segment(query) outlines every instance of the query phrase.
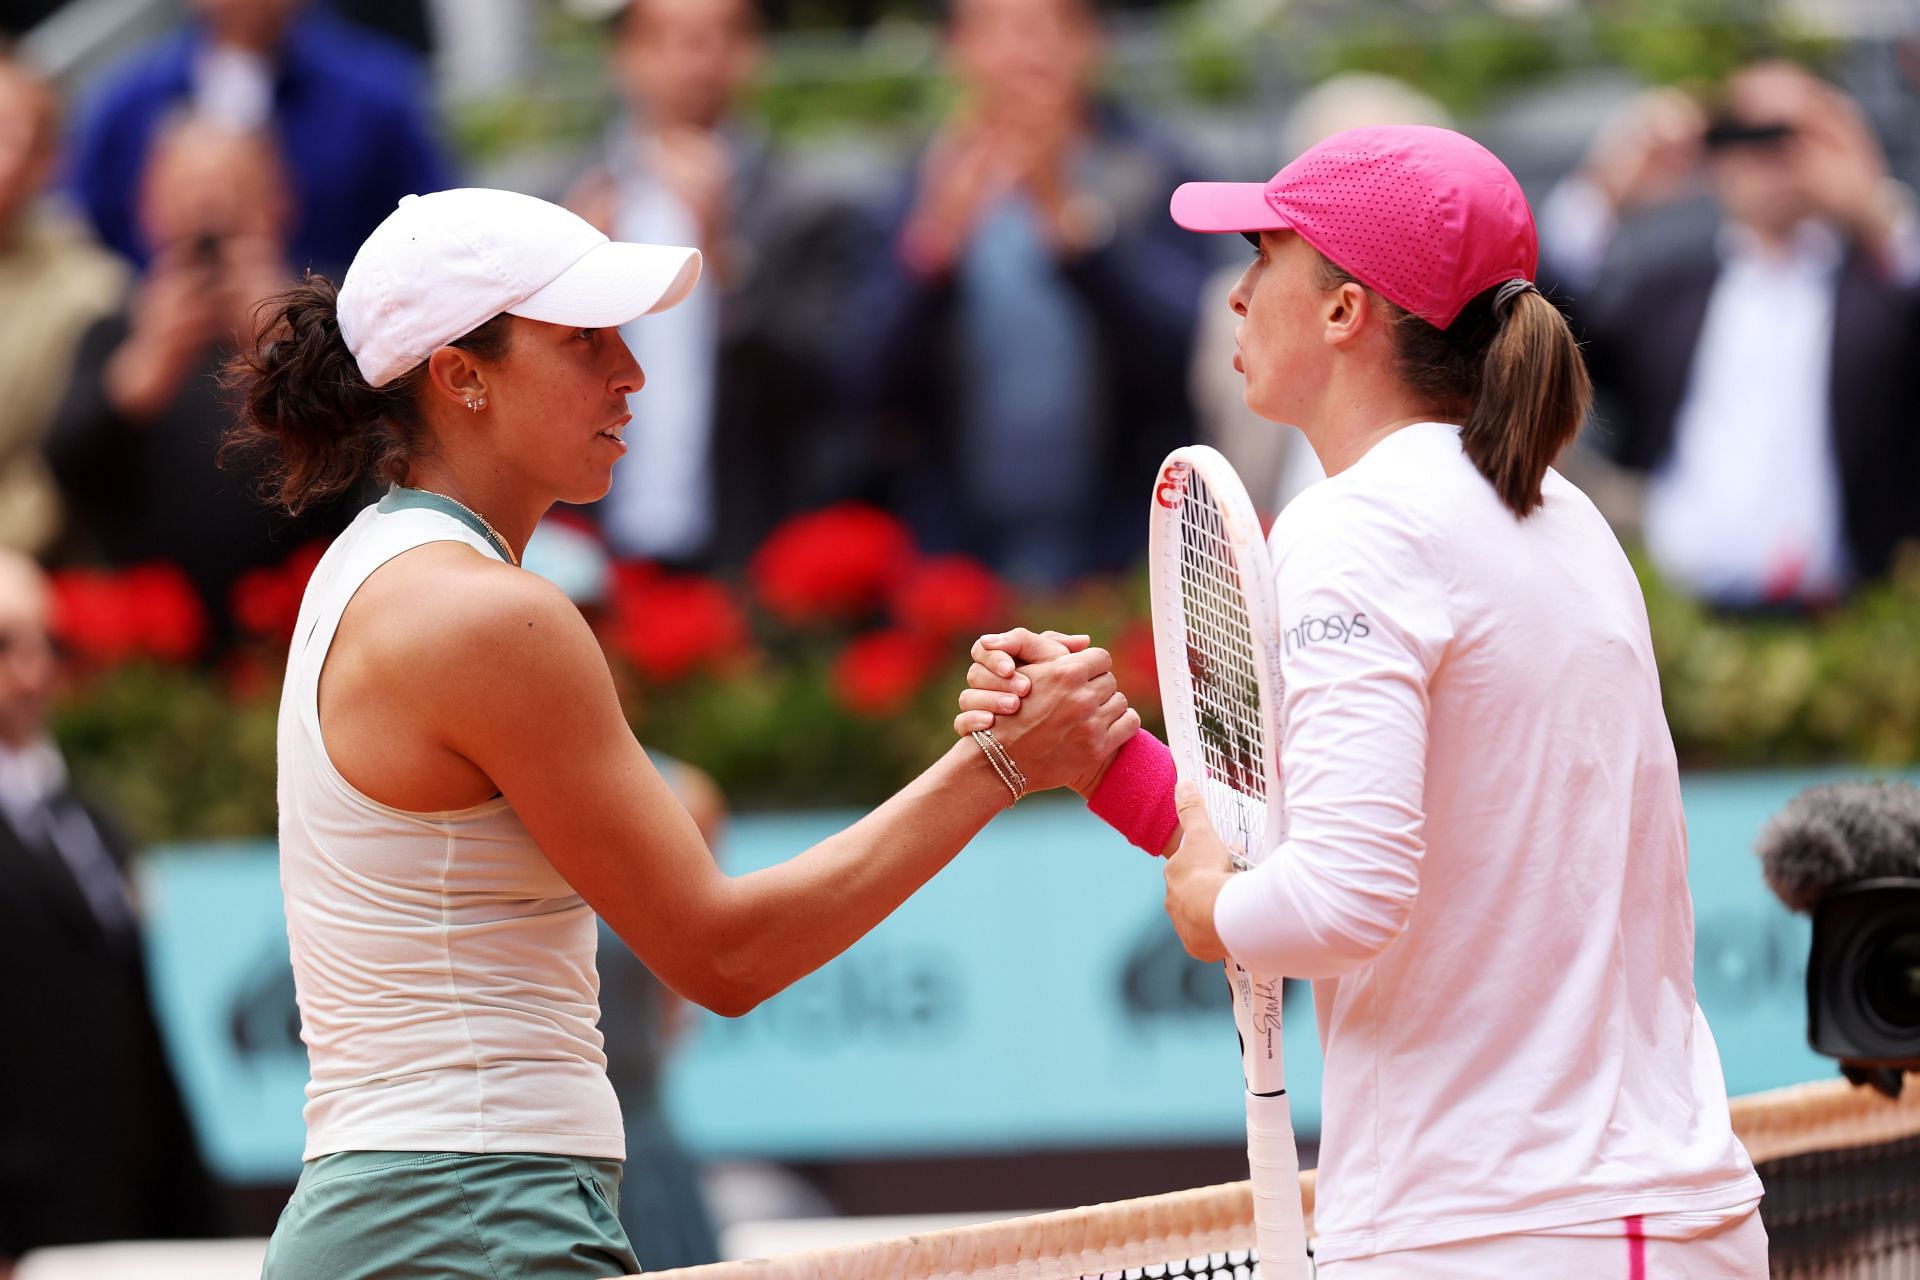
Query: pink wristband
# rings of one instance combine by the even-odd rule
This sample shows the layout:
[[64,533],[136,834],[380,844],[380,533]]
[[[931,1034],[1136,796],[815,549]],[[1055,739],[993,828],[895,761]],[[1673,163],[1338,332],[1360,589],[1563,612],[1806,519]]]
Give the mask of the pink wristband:
[[1174,800],[1177,770],[1169,748],[1152,734],[1142,730],[1119,749],[1102,780],[1087,802],[1090,810],[1140,848],[1156,856],[1162,854],[1179,822]]

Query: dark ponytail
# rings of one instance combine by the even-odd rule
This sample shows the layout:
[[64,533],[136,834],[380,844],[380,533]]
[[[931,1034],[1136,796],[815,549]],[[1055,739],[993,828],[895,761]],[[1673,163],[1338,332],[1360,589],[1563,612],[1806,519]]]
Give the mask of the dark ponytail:
[[1573,440],[1589,411],[1592,393],[1589,374],[1565,316],[1531,286],[1512,297],[1504,307],[1494,306],[1493,334],[1486,348],[1461,436],[1463,449],[1517,517],[1525,517],[1542,504],[1541,484],[1546,471]]
[[[263,496],[292,513],[351,490],[366,475],[397,482],[404,479],[410,461],[430,446],[419,397],[426,378],[425,361],[379,389],[367,384],[339,329],[336,286],[325,277],[309,273],[301,284],[262,303],[263,320],[255,346],[233,356],[226,365],[222,382],[236,401],[237,420],[225,435],[219,455],[224,466],[264,459]],[[500,314],[451,344],[493,360],[505,354],[509,333],[506,316]]]
[[[1462,449],[1516,517],[1523,518],[1541,506],[1544,473],[1576,435],[1591,406],[1591,383],[1583,358],[1566,319],[1556,307],[1530,286],[1513,292],[1498,306],[1499,285],[1477,295],[1445,331],[1373,293],[1387,315],[1396,339],[1400,375],[1407,385],[1462,422]],[[1355,278],[1323,258],[1320,287],[1333,288]]]

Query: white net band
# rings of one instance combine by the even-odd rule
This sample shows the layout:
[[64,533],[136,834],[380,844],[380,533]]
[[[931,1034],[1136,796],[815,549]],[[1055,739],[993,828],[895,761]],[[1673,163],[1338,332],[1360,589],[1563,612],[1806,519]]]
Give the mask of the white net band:
[[[1920,1076],[1914,1076],[1898,1102],[1836,1079],[1734,1099],[1733,1123],[1767,1183],[1766,1216],[1776,1277],[1920,1277]],[[1208,1280],[1246,1280],[1253,1241],[1252,1199],[1247,1182],[1241,1182],[784,1257],[648,1273],[645,1280],[1080,1280],[1084,1277],[1204,1277]],[[1313,1174],[1300,1178],[1310,1224],[1313,1204]]]

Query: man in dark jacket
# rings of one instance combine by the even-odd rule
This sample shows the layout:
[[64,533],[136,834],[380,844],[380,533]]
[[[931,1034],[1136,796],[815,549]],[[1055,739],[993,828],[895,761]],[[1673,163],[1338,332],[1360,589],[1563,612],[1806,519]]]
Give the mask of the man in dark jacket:
[[0,551],[0,1024],[7,1041],[0,1058],[0,1276],[29,1248],[120,1239],[206,1237],[221,1230],[217,1193],[203,1166],[154,1018],[144,968],[139,922],[123,871],[130,845],[101,813],[75,794],[45,723],[55,679],[48,586],[36,566],[18,553]]
[[[1541,218],[1543,264],[1569,292],[1596,380],[1612,400],[1594,440],[1622,466],[1646,476],[1643,522],[1648,551],[1662,574],[1709,602],[1735,609],[1814,608],[1885,572],[1898,543],[1920,534],[1920,505],[1911,498],[1920,455],[1920,237],[1909,191],[1889,179],[1878,142],[1856,105],[1798,66],[1775,62],[1752,66],[1733,76],[1711,115],[1671,90],[1637,99],[1602,132],[1581,170],[1546,201]],[[1711,247],[1682,243],[1635,255],[1614,254],[1614,231],[1630,214],[1673,200],[1703,166],[1723,219]]]
[[973,552],[1022,582],[1051,583],[1128,564],[1144,547],[1147,487],[1165,452],[1193,438],[1184,382],[1198,298],[1210,265],[1201,238],[1181,234],[1166,214],[1169,195],[1186,174],[1169,146],[1093,93],[1102,44],[1098,20],[1088,0],[955,0],[947,33],[948,55],[962,91],[896,206],[852,326],[846,360],[873,416],[888,498],[931,549]]
[[754,0],[633,0],[618,6],[611,20],[610,68],[622,109],[608,126],[600,159],[569,193],[567,203],[616,239],[698,245],[707,258],[701,288],[671,313],[643,318],[622,332],[647,374],[647,386],[631,398],[630,455],[616,471],[610,495],[587,510],[618,555],[700,566],[738,566],[781,518],[844,495],[846,463],[831,356],[844,328],[844,308],[862,233],[830,178],[796,165],[739,110],[765,52]]
[[71,186],[102,241],[142,267],[159,248],[143,234],[138,196],[153,144],[168,118],[187,111],[240,131],[262,131],[277,143],[296,195],[289,245],[293,264],[338,277],[362,241],[405,194],[431,192],[450,185],[452,178],[434,136],[421,67],[404,47],[345,23],[301,0],[192,0],[193,20],[108,72],[82,106],[71,146]]

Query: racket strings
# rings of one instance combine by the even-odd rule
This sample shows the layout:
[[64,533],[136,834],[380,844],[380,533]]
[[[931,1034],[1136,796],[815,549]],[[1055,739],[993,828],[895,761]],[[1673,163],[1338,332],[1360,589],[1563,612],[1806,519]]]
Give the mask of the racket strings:
[[1252,829],[1268,803],[1268,774],[1257,669],[1259,658],[1246,605],[1238,554],[1219,506],[1205,480],[1196,472],[1191,472],[1183,495],[1179,528],[1182,628],[1187,649],[1187,667],[1206,777],[1233,792],[1237,833],[1243,843],[1258,833]]

